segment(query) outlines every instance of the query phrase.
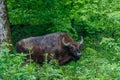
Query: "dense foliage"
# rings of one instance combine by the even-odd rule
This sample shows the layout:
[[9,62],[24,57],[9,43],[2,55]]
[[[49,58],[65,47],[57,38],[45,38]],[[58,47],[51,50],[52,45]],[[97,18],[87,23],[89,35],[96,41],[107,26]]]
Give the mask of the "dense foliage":
[[[77,38],[81,35],[98,39],[100,39],[104,36],[107,37],[111,37],[115,38],[120,36],[119,29],[120,31],[120,5],[119,7],[120,1],[118,0],[64,0],[21,0],[9,0],[8,3],[9,18],[10,20],[11,25],[16,25],[20,28],[22,27],[23,32],[26,31],[24,34],[26,34],[27,35],[23,35],[22,32],[17,30],[16,26],[11,26],[12,28],[12,32],[13,38],[16,38],[16,33],[18,36],[18,38],[15,42],[22,38],[28,37],[34,35],[40,35],[58,31],[66,32],[68,33],[75,38]],[[27,28],[29,30],[26,30],[26,26]],[[31,31],[34,30],[36,31]],[[42,31],[41,29],[42,27]]]
[[119,40],[120,34],[120,0],[8,0],[7,3],[10,23],[11,25],[11,29],[13,44],[14,44],[19,40],[27,37],[34,36],[38,36],[46,34],[53,32],[65,32],[71,35],[75,40],[79,40],[80,35],[84,36],[84,40],[85,40],[81,59],[77,62],[71,62],[71,63],[64,66],[58,66],[56,62],[57,61],[51,60],[53,61],[49,64],[45,62],[43,66],[37,65],[36,63],[32,62],[26,64],[24,63],[24,59],[26,55],[22,54],[18,54],[13,50],[10,55],[9,53],[10,53],[8,48],[3,46],[9,45],[10,44],[5,44],[1,45],[0,50],[1,50],[0,59],[0,79],[7,80],[41,80],[119,80],[120,78],[120,38]]
[[[0,56],[0,79],[5,80],[87,80],[119,80],[120,78],[120,52],[120,48],[118,43],[113,40],[115,39],[102,38],[104,39],[100,42],[99,46],[96,46],[96,49],[93,49],[89,47],[86,47],[83,55],[79,61],[75,62],[71,62],[71,63],[64,66],[59,66],[55,60],[53,60],[49,63],[47,63],[47,59],[42,66],[39,65],[31,61],[31,58],[28,63],[24,63],[26,62],[24,60],[26,55],[24,54],[19,54],[15,52],[13,52],[10,54],[9,55],[9,50],[7,47],[3,47],[6,45],[9,46],[9,44],[4,43],[0,49],[2,50],[2,52]],[[101,47],[104,46],[103,48]],[[111,51],[108,50],[110,49]],[[104,52],[103,50],[104,48]]]

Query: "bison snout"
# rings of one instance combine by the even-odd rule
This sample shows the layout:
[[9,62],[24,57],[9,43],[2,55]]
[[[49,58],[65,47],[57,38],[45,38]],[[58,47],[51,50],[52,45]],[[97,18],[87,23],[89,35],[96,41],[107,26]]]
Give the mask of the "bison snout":
[[81,51],[80,53],[77,53],[77,56],[81,56],[82,55]]

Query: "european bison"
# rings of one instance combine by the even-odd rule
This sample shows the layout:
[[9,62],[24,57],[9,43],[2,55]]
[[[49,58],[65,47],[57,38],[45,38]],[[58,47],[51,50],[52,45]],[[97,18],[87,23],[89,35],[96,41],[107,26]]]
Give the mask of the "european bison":
[[60,32],[56,32],[58,33],[52,33],[47,35],[35,37],[31,37],[29,38],[23,39],[16,44],[16,51],[19,53],[23,52],[24,53],[29,53],[30,50],[31,52],[31,58],[35,61],[40,64],[42,64],[42,63],[45,59],[45,58],[44,54],[47,53],[48,53],[47,59],[49,60],[52,58],[49,56],[54,55],[53,58],[57,60],[58,60],[59,65],[63,65],[67,63],[72,60],[77,61],[79,58],[78,54],[79,55],[81,55],[80,50],[81,49],[79,49],[81,45],[83,42],[83,37],[80,42],[74,42],[73,40],[68,34]]

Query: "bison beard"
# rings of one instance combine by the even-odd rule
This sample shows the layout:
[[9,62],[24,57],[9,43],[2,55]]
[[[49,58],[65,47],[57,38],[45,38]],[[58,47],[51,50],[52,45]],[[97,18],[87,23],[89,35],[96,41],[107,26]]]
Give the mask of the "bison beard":
[[[59,65],[63,65],[67,63],[72,60],[77,61],[79,58],[78,54],[79,55],[81,55],[80,50],[81,49],[79,49],[82,43],[83,43],[83,39],[82,37],[81,42],[74,42],[73,40],[68,34],[64,33],[60,32],[62,33],[58,32],[60,33],[54,33],[42,36],[34,37],[27,38],[20,41],[16,44],[16,51],[19,53],[23,52],[24,53],[29,53],[30,50],[31,52],[31,58],[38,63],[41,64],[45,61],[45,57],[44,54],[47,53],[48,53],[47,59],[50,60],[50,56],[53,55],[54,55],[54,59],[58,60]],[[28,55],[27,57],[29,57]]]

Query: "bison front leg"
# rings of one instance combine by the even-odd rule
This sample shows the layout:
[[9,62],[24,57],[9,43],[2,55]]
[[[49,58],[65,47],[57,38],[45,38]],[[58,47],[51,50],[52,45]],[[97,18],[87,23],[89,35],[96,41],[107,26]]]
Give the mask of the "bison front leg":
[[71,56],[67,56],[63,57],[60,57],[58,61],[59,63],[59,65],[63,65],[69,62],[70,60],[71,62]]

